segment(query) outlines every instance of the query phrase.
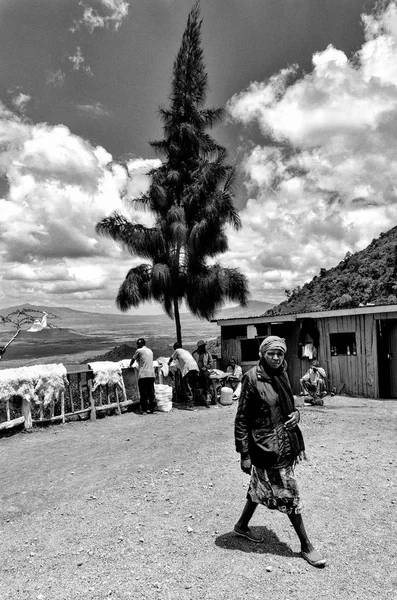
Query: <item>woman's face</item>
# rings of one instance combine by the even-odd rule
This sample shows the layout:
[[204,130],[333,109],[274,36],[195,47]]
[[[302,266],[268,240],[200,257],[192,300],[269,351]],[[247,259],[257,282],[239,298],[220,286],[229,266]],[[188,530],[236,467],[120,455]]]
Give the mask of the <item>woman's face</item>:
[[275,369],[279,367],[283,362],[285,354],[282,350],[267,350],[263,355],[264,358],[266,362],[270,367]]

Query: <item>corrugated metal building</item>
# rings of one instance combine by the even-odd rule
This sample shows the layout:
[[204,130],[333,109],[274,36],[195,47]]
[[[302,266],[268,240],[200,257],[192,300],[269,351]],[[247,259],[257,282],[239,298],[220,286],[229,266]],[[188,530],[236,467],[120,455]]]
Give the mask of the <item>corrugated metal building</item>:
[[320,364],[327,372],[327,385],[329,390],[335,387],[337,392],[355,396],[378,398],[397,398],[397,305],[375,306],[366,306],[358,308],[287,314],[275,316],[265,316],[221,319],[216,322],[221,328],[222,368],[226,368],[230,356],[235,356],[245,372],[258,361],[258,347],[266,335],[278,335],[286,339],[288,350],[287,358],[289,375],[294,393],[299,394],[299,380],[309,367],[312,349]]

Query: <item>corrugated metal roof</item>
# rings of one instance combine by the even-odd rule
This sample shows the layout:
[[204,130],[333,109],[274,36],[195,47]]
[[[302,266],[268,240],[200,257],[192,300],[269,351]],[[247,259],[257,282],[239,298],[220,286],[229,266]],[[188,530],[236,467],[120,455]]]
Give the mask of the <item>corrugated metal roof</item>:
[[264,314],[255,316],[231,317],[224,319],[219,318],[212,321],[218,324],[234,322],[245,322],[249,321],[262,322],[275,322],[292,321],[298,318],[320,318],[324,317],[329,318],[335,316],[347,316],[360,314],[383,313],[397,312],[397,304],[371,305],[348,309],[321,309],[306,311],[295,311],[274,315],[270,315]]

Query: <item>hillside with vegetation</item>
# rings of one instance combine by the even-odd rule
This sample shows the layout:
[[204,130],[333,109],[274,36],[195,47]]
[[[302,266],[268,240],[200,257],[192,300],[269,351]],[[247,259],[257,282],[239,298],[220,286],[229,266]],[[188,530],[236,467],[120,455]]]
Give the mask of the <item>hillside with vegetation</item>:
[[390,304],[397,304],[397,226],[376,238],[363,250],[353,254],[348,252],[343,260],[335,267],[328,270],[324,269],[309,282],[292,290],[286,290],[287,299],[275,307],[267,311],[265,315],[274,315],[295,312],[304,312],[316,310],[355,308],[361,306],[371,304],[379,305]]

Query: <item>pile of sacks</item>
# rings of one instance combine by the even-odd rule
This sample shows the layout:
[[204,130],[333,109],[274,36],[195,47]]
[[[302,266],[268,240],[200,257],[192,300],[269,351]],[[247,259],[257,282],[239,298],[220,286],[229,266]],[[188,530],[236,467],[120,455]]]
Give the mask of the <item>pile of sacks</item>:
[[163,412],[170,412],[172,408],[172,404],[173,388],[170,386],[163,384],[155,384],[155,397],[157,405],[156,410]]

